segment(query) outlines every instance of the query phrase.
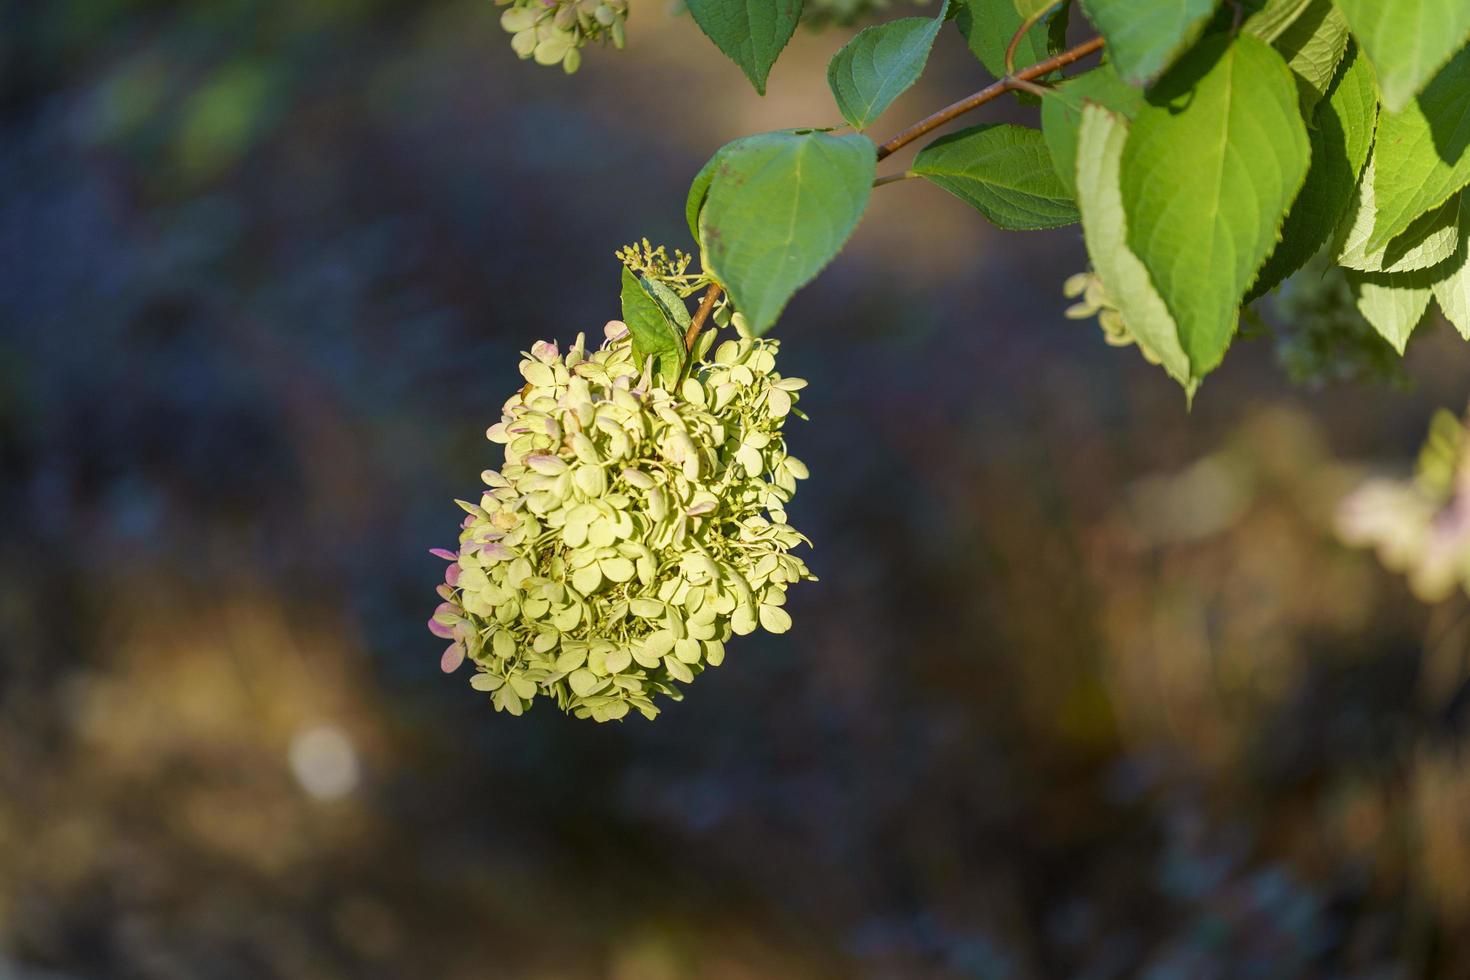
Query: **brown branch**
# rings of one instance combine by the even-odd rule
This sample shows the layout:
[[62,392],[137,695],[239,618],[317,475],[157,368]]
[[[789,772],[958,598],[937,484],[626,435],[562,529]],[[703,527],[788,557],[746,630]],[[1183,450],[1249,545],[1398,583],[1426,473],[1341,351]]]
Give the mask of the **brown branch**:
[[1012,78],[1012,87],[1017,90],[1028,93],[1037,97],[1041,98],[1048,94],[1051,90],[1046,84],[1023,80],[1019,78]]
[[879,146],[877,156],[880,160],[937,128],[1017,87],[1016,82],[1029,82],[1075,62],[1101,49],[1105,40],[1099,36],[1079,44],[1057,55],[1026,68],[940,110],[921,120]]
[[715,283],[711,283],[709,288],[704,295],[693,317],[685,335],[685,349],[691,351],[701,331],[713,310],[721,292],[721,287]]

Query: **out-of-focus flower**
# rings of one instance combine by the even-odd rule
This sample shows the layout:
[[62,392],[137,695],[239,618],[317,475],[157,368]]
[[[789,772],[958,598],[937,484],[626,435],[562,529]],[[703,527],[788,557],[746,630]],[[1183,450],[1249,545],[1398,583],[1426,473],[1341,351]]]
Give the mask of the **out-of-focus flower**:
[[497,4],[508,7],[501,16],[501,25],[512,37],[512,47],[521,59],[532,59],[543,65],[561,64],[567,74],[573,74],[581,64],[580,49],[589,43],[611,41],[619,50],[624,46],[627,0],[496,0]]
[[1345,272],[1326,251],[1315,257],[1271,296],[1270,306],[1275,315],[1270,318],[1278,361],[1294,383],[1316,387],[1330,383],[1371,382],[1406,387],[1407,379],[1402,357],[1368,322],[1359,311]]
[[1345,499],[1338,513],[1338,535],[1350,545],[1375,547],[1384,566],[1407,575],[1411,589],[1424,602],[1435,602],[1448,597],[1457,586],[1470,589],[1470,456],[1465,423],[1447,411],[1440,411],[1432,421],[1428,440],[1421,452],[1415,477],[1411,481],[1372,480]]
[[635,362],[627,329],[615,320],[601,349],[589,354],[581,336],[563,357],[553,343],[537,343],[519,366],[527,384],[505,403],[503,418],[486,435],[505,447],[503,467],[481,474],[488,488],[477,503],[459,502],[467,512],[457,552],[435,550],[450,563],[430,630],[452,641],[441,664],[451,672],[468,656],[478,667],[472,686],[494,694],[495,708],[519,715],[541,693],[578,717],[614,721],[633,708],[652,719],[656,694],[680,698],[675,682],[691,682],[696,674],[723,661],[726,641],[759,628],[778,634],[791,626],[784,605],[789,584],[812,577],[804,563],[788,552],[807,540],[787,523],[785,509],[807,467],[787,453],[782,429],[805,382],[775,373],[776,341],[745,338],[722,342],[709,360],[695,359],[685,379],[668,384]]

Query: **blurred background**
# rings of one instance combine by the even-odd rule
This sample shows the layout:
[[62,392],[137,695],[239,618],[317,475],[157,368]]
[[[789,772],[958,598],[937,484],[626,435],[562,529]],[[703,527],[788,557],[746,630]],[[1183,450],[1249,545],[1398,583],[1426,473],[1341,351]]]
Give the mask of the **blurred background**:
[[[684,17],[635,3],[627,52],[589,49],[576,77],[516,60],[488,0],[0,0],[0,978],[290,978],[1153,978],[1470,976],[1470,601],[1422,606],[1398,578],[1332,536],[1336,501],[1371,468],[1406,474],[1433,409],[1463,407],[1470,377],[1464,345],[1441,324],[1420,331],[1402,384],[1293,385],[1270,338],[1242,341],[1187,412],[1177,385],[1086,322],[1065,320],[1061,280],[1086,266],[1078,231],[1004,235],[937,189],[909,182],[882,189],[845,255],[792,303],[779,329],[785,371],[813,380],[790,440],[814,474],[790,509],[821,581],[792,590],[793,632],[750,637],[656,721],[596,726],[538,708],[516,720],[437,666],[441,644],[424,630],[460,511],[496,449],[483,440],[531,342],[596,331],[618,312],[616,247],[642,236],[688,248],[682,202],[689,179],[718,144],[754,130],[835,123],[823,66],[851,29],[799,33],[762,100]],[[926,78],[875,130],[881,136],[986,81],[956,32],[945,32]],[[1026,108],[995,104],[988,118],[1028,119]]]

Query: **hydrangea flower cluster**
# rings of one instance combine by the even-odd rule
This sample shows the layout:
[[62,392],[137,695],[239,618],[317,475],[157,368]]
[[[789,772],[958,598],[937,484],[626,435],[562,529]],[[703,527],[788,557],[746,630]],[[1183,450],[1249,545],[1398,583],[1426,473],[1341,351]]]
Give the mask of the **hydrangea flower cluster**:
[[627,0],[497,0],[498,4],[509,6],[501,16],[501,26],[512,35],[511,46],[521,59],[533,59],[539,64],[548,66],[560,63],[567,74],[575,73],[581,64],[580,48],[593,41],[611,41],[619,50],[625,45],[625,25],[628,11]]
[[1425,602],[1437,602],[1450,596],[1457,587],[1470,590],[1470,433],[1465,422],[1442,410],[1434,419],[1413,480],[1403,482],[1379,479],[1368,482],[1343,501],[1338,516],[1338,535],[1349,545],[1374,547],[1385,567],[1406,574],[1413,593]]
[[434,551],[450,562],[430,631],[452,641],[440,665],[451,673],[468,657],[477,667],[471,686],[493,694],[494,707],[518,716],[543,694],[580,719],[619,720],[632,708],[653,719],[657,694],[680,699],[677,685],[722,662],[730,637],[755,631],[785,632],[792,622],[784,607],[788,585],[814,576],[790,550],[809,541],[788,524],[785,508],[808,468],[788,451],[781,431],[806,383],[775,372],[776,341],[747,338],[724,341],[708,356],[715,332],[704,333],[682,381],[664,382],[635,360],[626,326],[614,320],[600,349],[589,353],[582,335],[563,356],[554,343],[538,342],[519,365],[527,384],[504,404],[502,421],[490,427],[487,438],[504,446],[504,465],[481,475],[487,487],[478,502],[458,502],[467,511],[457,551]]

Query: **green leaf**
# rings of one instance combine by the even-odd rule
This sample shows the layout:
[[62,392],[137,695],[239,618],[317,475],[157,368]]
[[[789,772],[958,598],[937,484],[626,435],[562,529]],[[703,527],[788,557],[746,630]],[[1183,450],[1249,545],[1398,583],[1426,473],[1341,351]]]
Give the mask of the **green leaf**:
[[1470,4],[1460,0],[1337,0],[1337,4],[1376,73],[1383,104],[1391,112],[1402,112],[1429,81],[1470,38]]
[[721,147],[703,166],[694,178],[686,199],[686,220],[692,236],[697,242],[699,239],[698,218],[707,197],[708,190],[726,147]]
[[1466,340],[1470,340],[1470,200],[1462,193],[1460,202],[1459,221],[1460,245],[1457,259],[1432,285],[1432,293],[1444,315]]
[[876,167],[876,147],[867,137],[855,134],[840,137],[819,131],[767,133],[736,140],[721,151],[698,222],[699,240],[710,269],[728,291],[736,309],[743,314],[753,334],[762,334],[774,323],[790,296],[829,263],[851,234],[866,207]]
[[828,82],[842,115],[854,129],[862,130],[882,113],[901,94],[915,83],[923,71],[933,44],[944,23],[948,5],[946,1],[936,18],[906,18],[867,28],[860,32],[833,57],[828,66]]
[[1453,256],[1459,247],[1458,217],[1459,201],[1454,197],[1440,207],[1421,216],[1409,228],[1382,247],[1370,250],[1368,242],[1377,212],[1374,199],[1376,156],[1369,160],[1354,197],[1354,209],[1346,226],[1336,261],[1343,267],[1365,272],[1408,272],[1432,267]]
[[1081,0],[1082,9],[1106,40],[1110,59],[1123,79],[1133,85],[1143,85],[1158,77],[1200,37],[1220,0]]
[[1043,136],[1051,156],[1055,172],[1069,192],[1075,192],[1078,131],[1084,105],[1090,103],[1105,107],[1131,121],[1145,100],[1141,90],[1122,81],[1110,63],[1105,64],[1068,79],[1050,90],[1042,100],[1041,117]]
[[1434,274],[1428,271],[1401,273],[1365,273],[1347,269],[1346,274],[1357,308],[1380,335],[1402,355],[1413,331],[1423,318],[1431,299]]
[[1140,348],[1162,364],[1169,375],[1191,392],[1198,381],[1192,374],[1188,357],[1180,344],[1176,323],[1149,278],[1147,270],[1127,246],[1127,228],[1119,182],[1119,167],[1129,128],[1125,119],[1098,105],[1088,105],[1083,108],[1077,136],[1076,171],[1077,198],[1089,259],[1111,302],[1119,312]]
[[1015,10],[1022,21],[1060,2],[1060,0],[1014,0]]
[[[1011,0],[956,0],[956,22],[971,51],[991,75],[998,79],[1005,75],[1005,54],[1010,42],[1025,20]],[[1018,69],[1037,63],[1060,51],[1065,39],[1066,12],[1064,7],[1032,27],[1021,40],[1015,54],[1015,64]]]
[[1422,214],[1437,207],[1470,182],[1470,47],[1455,57],[1412,104],[1400,112],[1381,112],[1379,119],[1375,156],[1379,164],[1375,186],[1378,214],[1368,246],[1376,249],[1405,231]]
[[1349,37],[1346,23],[1331,0],[1313,0],[1307,9],[1275,40],[1275,45],[1285,58],[1296,79],[1303,115],[1309,117],[1327,90],[1346,51]]
[[1280,55],[1254,37],[1212,37],[1198,46],[1158,84],[1134,122],[1123,154],[1120,178],[1130,247],[1143,262],[1175,320],[1194,375],[1202,376],[1220,362],[1235,330],[1241,298],[1278,239],[1283,219],[1307,173],[1311,153],[1291,75]]
[[793,34],[802,10],[802,0],[687,0],[687,5],[696,23],[715,45],[742,69],[757,91],[763,95],[770,69]]
[[1057,176],[1040,131],[1011,124],[981,124],[938,139],[918,153],[910,171],[959,197],[1000,227],[1015,230],[1032,230],[1065,226],[1078,221],[1078,214],[1070,193]]
[[1246,18],[1241,28],[1243,32],[1256,37],[1267,43],[1275,41],[1315,0],[1265,0],[1258,10]]
[[1270,291],[1301,267],[1325,246],[1347,211],[1372,144],[1377,112],[1377,95],[1370,67],[1356,51],[1350,51],[1326,98],[1316,110],[1310,132],[1311,162],[1307,177],[1282,227],[1281,239],[1258,275],[1247,297],[1250,301]]
[[673,327],[682,347],[683,335],[690,325],[692,319],[685,301],[671,288],[663,282],[640,276],[640,283],[643,288],[658,305],[660,309]]
[[622,274],[621,302],[623,319],[632,337],[634,357],[641,366],[646,358],[653,357],[656,371],[668,379],[678,378],[685,355],[683,329],[687,328],[690,318],[686,305],[667,286],[635,275],[625,267]]

